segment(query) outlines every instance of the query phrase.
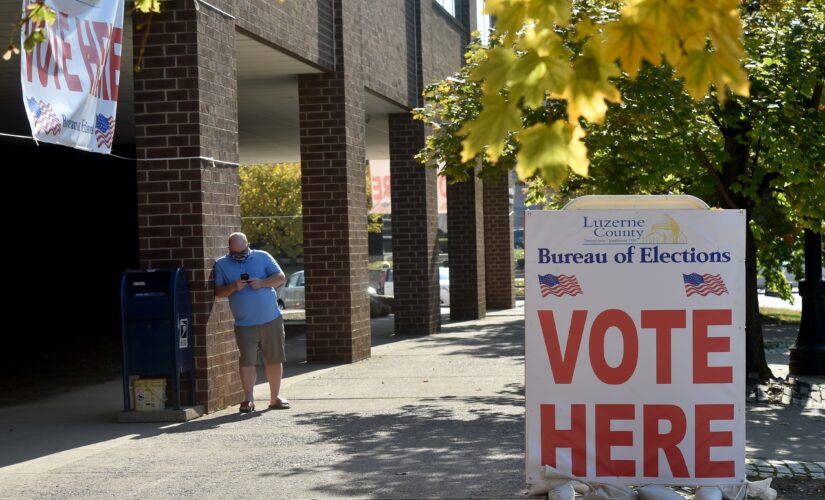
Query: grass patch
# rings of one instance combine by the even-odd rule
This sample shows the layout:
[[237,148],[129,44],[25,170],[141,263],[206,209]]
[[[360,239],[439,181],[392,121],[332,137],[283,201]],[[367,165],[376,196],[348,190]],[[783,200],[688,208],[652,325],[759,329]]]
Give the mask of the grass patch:
[[525,294],[524,287],[524,278],[516,278],[514,283],[515,289],[515,295],[516,299],[524,299]]
[[801,312],[792,310],[771,308],[760,308],[760,313],[764,322],[768,324],[799,324],[801,320]]

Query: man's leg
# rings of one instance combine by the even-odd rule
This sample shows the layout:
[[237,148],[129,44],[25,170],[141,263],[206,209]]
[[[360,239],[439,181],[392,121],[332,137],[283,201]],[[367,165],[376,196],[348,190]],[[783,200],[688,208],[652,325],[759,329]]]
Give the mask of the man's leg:
[[244,401],[254,401],[254,397],[253,393],[257,375],[257,370],[255,366],[246,366],[240,365],[240,376],[244,394]]
[[244,395],[243,401],[254,402],[254,387],[257,376],[257,370],[255,364],[257,357],[259,338],[259,334],[254,327],[242,327],[236,326],[235,329],[236,340],[240,355],[239,361],[239,372]]
[[273,363],[265,365],[267,377],[270,389],[270,403],[271,405],[279,403],[279,394],[283,371],[283,363]]
[[283,324],[283,318],[279,317],[266,325],[266,329],[262,332],[261,339],[261,346],[264,357],[266,373],[270,388],[270,406],[276,406],[280,408],[288,408],[289,406],[285,398],[280,397],[280,390],[283,373],[283,364],[286,360],[285,353],[285,336]]

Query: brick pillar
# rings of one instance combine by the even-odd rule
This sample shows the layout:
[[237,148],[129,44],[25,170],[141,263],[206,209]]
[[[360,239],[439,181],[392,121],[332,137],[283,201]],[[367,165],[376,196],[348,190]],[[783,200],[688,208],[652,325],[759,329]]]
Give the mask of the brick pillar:
[[515,307],[514,267],[513,244],[513,231],[512,204],[510,200],[510,172],[505,171],[492,173],[483,180],[484,241],[485,279],[486,304],[489,309],[509,309]]
[[466,181],[455,184],[448,184],[447,190],[448,210],[448,239],[450,278],[450,320],[467,320],[483,318],[486,314],[484,255],[483,199],[481,181],[474,176]]
[[[237,353],[232,330],[232,320],[227,301],[215,301],[212,273],[215,258],[224,253],[228,234],[240,226],[237,167],[202,160],[196,157],[211,157],[231,163],[238,162],[237,95],[234,44],[235,22],[209,9],[196,10],[191,0],[163,2],[163,12],[153,19],[141,69],[134,74],[140,252],[141,266],[145,268],[183,266],[189,274],[193,305],[192,332],[196,361],[196,400],[211,412],[239,402],[242,396],[237,370]],[[134,33],[134,51],[138,53],[143,34]],[[134,25],[139,25],[142,19],[136,14]]]
[[440,308],[438,279],[437,210],[437,179],[435,170],[423,166],[412,157],[424,146],[425,131],[423,123],[414,121],[409,113],[389,114],[389,136],[392,202],[393,261],[394,269],[394,298],[395,332],[399,334],[424,335],[435,333],[440,325]]
[[367,208],[364,139],[365,132],[364,93],[361,71],[360,50],[361,45],[359,25],[362,21],[356,3],[333,0],[336,65],[334,73],[299,75],[299,112],[302,185],[307,341],[307,359],[311,362],[353,362],[370,356],[370,329],[367,263]]

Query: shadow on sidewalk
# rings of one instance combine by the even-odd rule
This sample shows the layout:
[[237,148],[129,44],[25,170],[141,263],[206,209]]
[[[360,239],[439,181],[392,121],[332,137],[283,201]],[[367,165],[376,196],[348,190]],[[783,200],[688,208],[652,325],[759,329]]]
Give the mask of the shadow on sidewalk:
[[[119,357],[115,366],[107,368],[105,382],[94,378],[95,373],[89,373],[87,378],[60,379],[59,375],[38,378],[25,386],[28,399],[14,399],[9,401],[25,403],[0,407],[0,467],[7,466],[124,437],[140,439],[170,432],[196,432],[209,429],[250,416],[229,415],[172,426],[167,423],[123,424],[115,423],[116,414],[123,409],[122,385],[120,377]],[[305,333],[287,334],[287,350],[288,362],[285,367],[285,378],[326,368],[333,365],[305,363]],[[390,316],[372,319],[373,346],[404,340],[410,337],[394,335],[394,318]],[[8,374],[5,384],[14,388],[17,378],[24,379],[32,374]],[[107,360],[119,355],[119,345],[106,350]],[[262,366],[257,383],[266,383]],[[86,362],[87,370],[97,370],[97,365]],[[43,398],[34,401],[39,394]],[[257,411],[251,418],[260,415]],[[59,372],[59,366],[55,366],[55,371]]]
[[[321,496],[341,496],[395,498],[452,497],[482,498],[493,492],[508,492],[518,498],[525,494],[524,465],[524,388],[522,383],[510,383],[493,396],[453,396],[424,398],[417,404],[403,406],[391,412],[378,414],[324,412],[297,417],[297,423],[320,433],[315,444],[334,443],[339,450],[334,470],[354,479],[349,483],[319,484],[311,489]],[[443,355],[506,359],[514,363],[522,363],[524,351],[523,314],[514,314],[512,321],[494,324],[474,322],[445,322],[438,334],[426,338],[426,344],[449,347]],[[290,474],[297,477],[329,470],[329,465],[313,465]]]
[[746,429],[747,457],[754,458],[799,461],[823,461],[825,457],[823,450],[823,436],[825,436],[825,416],[821,409],[806,409],[799,406],[785,406],[761,404],[748,404],[746,410]]
[[[284,369],[284,379],[337,365],[335,364],[306,363],[306,347],[307,339],[304,326],[299,322],[287,322],[286,327],[287,332],[285,345],[287,362]],[[375,347],[403,340],[409,339],[409,336],[394,335],[394,315],[371,318],[371,347]],[[259,357],[258,383],[266,380],[261,358]]]
[[[524,496],[524,415],[520,383],[494,397],[480,397],[433,398],[414,405],[406,405],[391,413],[373,414],[325,412],[299,417],[298,424],[310,427],[320,434],[317,444],[333,442],[340,448],[340,456],[336,461],[335,470],[355,480],[348,483],[320,484],[312,488],[321,496],[341,496],[395,498],[459,497],[478,498],[497,492],[509,491],[514,496]],[[326,465],[316,465],[292,474],[296,476],[328,470]]]
[[136,440],[149,438],[164,434],[187,433],[213,430],[232,423],[257,418],[271,410],[258,411],[248,414],[233,412],[220,416],[198,419],[184,423],[141,423],[119,424],[115,422],[115,414],[122,409],[118,398],[122,393],[121,383],[117,381],[84,388],[46,403],[12,407],[0,409],[0,468],[68,451],[81,452],[83,447],[93,448],[109,441],[124,438]]
[[[490,358],[508,357],[519,363],[523,363],[524,355],[524,318],[522,314],[513,316],[511,320],[489,324],[475,324],[469,330],[467,322],[444,323],[440,333],[428,339],[435,343],[460,348],[449,353],[453,355],[457,355]],[[457,336],[452,334],[466,332],[472,331],[472,336]]]

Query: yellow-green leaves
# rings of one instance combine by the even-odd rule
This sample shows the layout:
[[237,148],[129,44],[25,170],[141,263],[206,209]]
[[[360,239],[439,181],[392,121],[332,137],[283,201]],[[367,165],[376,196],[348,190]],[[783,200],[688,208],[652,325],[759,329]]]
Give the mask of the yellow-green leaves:
[[47,40],[46,34],[44,29],[39,29],[34,31],[29,35],[28,35],[24,41],[24,50],[27,52],[31,52],[37,44],[41,43]]
[[[721,100],[727,88],[740,95],[748,94],[748,78],[740,63],[744,52],[738,0],[626,0],[619,16],[606,4],[604,10],[571,18],[572,0],[487,0],[485,12],[496,16],[498,41],[503,45],[489,51],[488,57],[478,62],[473,78],[483,81],[483,110],[475,120],[464,125],[459,132],[464,135],[462,160],[466,161],[485,151],[488,160],[496,162],[506,139],[523,128],[519,106],[528,110],[542,110],[550,99],[566,100],[567,124],[536,125],[514,136],[520,145],[518,174],[523,178],[537,171],[554,179],[573,163],[580,172],[586,173],[587,161],[571,162],[572,141],[559,139],[561,129],[581,132],[579,119],[597,123],[603,122],[609,102],[621,102],[620,93],[610,79],[620,75],[617,62],[634,79],[645,60],[656,66],[664,60],[673,66],[691,96],[700,100],[714,85]],[[566,46],[561,37],[562,32],[569,34],[567,40],[577,42]],[[583,144],[577,151],[584,154]],[[569,46],[579,51],[574,55]]]
[[624,8],[620,19],[605,26],[607,41],[606,55],[610,59],[620,59],[623,68],[631,77],[635,77],[643,59],[655,65],[659,64],[663,55],[685,80],[686,89],[696,100],[706,95],[710,84],[716,84],[720,99],[724,99],[724,90],[726,86],[738,94],[747,96],[747,76],[741,68],[739,61],[743,55],[741,20],[737,0],[642,0],[634,2]]
[[240,185],[239,199],[241,218],[241,229],[251,241],[259,242],[260,248],[275,254],[283,254],[292,257],[303,254],[301,182],[301,167],[299,163],[285,163],[281,164],[265,164],[242,166],[238,170]]
[[[33,2],[26,5],[24,17],[16,23],[15,29],[22,29],[25,24],[30,22],[33,30],[26,37],[23,44],[24,51],[31,52],[37,44],[47,40],[45,24],[52,25],[56,19],[56,11],[42,2]],[[12,54],[19,54],[19,49],[11,42],[9,47],[2,57],[6,60],[10,60]]]
[[696,50],[688,53],[678,71],[678,76],[683,77],[685,88],[695,99],[699,99],[706,95],[709,84],[714,84],[719,92],[720,99],[724,101],[724,90],[726,86],[740,95],[748,95],[748,84],[747,75],[738,63],[718,52],[709,52]]
[[574,68],[573,77],[564,93],[567,103],[568,119],[575,124],[580,116],[593,123],[602,123],[607,109],[607,101],[619,103],[621,99],[619,91],[607,78],[619,76],[619,71],[613,62],[606,62],[602,54],[600,39],[593,37],[585,46],[582,54],[574,62]]
[[[486,150],[486,155],[493,163],[497,161],[505,146],[505,141],[508,133],[521,128],[521,114],[517,107],[498,94],[483,96],[483,109],[476,119],[472,122],[472,133],[462,142],[463,148],[461,162],[468,162]],[[470,131],[463,128],[459,131],[460,136]]]
[[683,64],[679,70],[679,76],[684,78],[685,89],[696,99],[701,98],[705,93],[709,85],[715,78],[715,70],[713,62],[713,54],[698,50],[695,50],[688,53]]
[[520,179],[529,179],[538,171],[542,178],[551,185],[557,187],[566,176],[568,167],[579,175],[586,176],[589,164],[586,147],[581,140],[585,135],[581,127],[558,120],[550,125],[544,124],[539,124],[532,126],[521,133],[519,137],[521,148],[517,156],[517,164],[516,169]]
[[536,21],[538,25],[545,26],[559,25],[564,26],[570,22],[571,4],[571,0],[547,0],[545,1],[533,1],[527,2],[527,16],[531,19]]
[[510,97],[514,100],[523,99],[523,104],[528,107],[535,108],[543,106],[548,93],[551,98],[559,98],[563,93],[571,77],[569,59],[572,54],[563,44],[561,39],[556,34],[549,30],[544,30],[539,33],[530,28],[522,41],[521,46],[528,47],[536,47],[536,50],[526,50],[523,56],[515,60],[509,73],[507,84],[510,90]]
[[33,23],[38,23],[44,21],[48,24],[53,24],[56,19],[56,13],[54,10],[43,3],[35,2],[27,5],[26,9],[30,18]]
[[159,0],[135,0],[134,4],[137,11],[144,13],[160,13],[160,4]]
[[743,54],[742,35],[742,25],[737,2],[732,2],[728,0],[710,2],[707,8],[707,30],[711,40],[717,52],[723,54],[727,57],[732,57],[737,59]]
[[605,52],[608,60],[620,59],[622,67],[631,77],[635,77],[644,59],[656,65],[661,60],[662,49],[660,39],[662,35],[659,28],[653,24],[649,24],[632,15],[625,15],[617,22],[609,24],[606,28],[607,47]]
[[494,93],[501,89],[509,86],[509,75],[518,58],[514,51],[500,47],[489,50],[486,61],[473,76],[478,80],[483,80],[485,89],[489,89],[490,93]]
[[496,16],[496,33],[505,35],[505,42],[509,43],[513,41],[526,22],[527,2],[524,0],[485,0],[485,6],[484,13]]

